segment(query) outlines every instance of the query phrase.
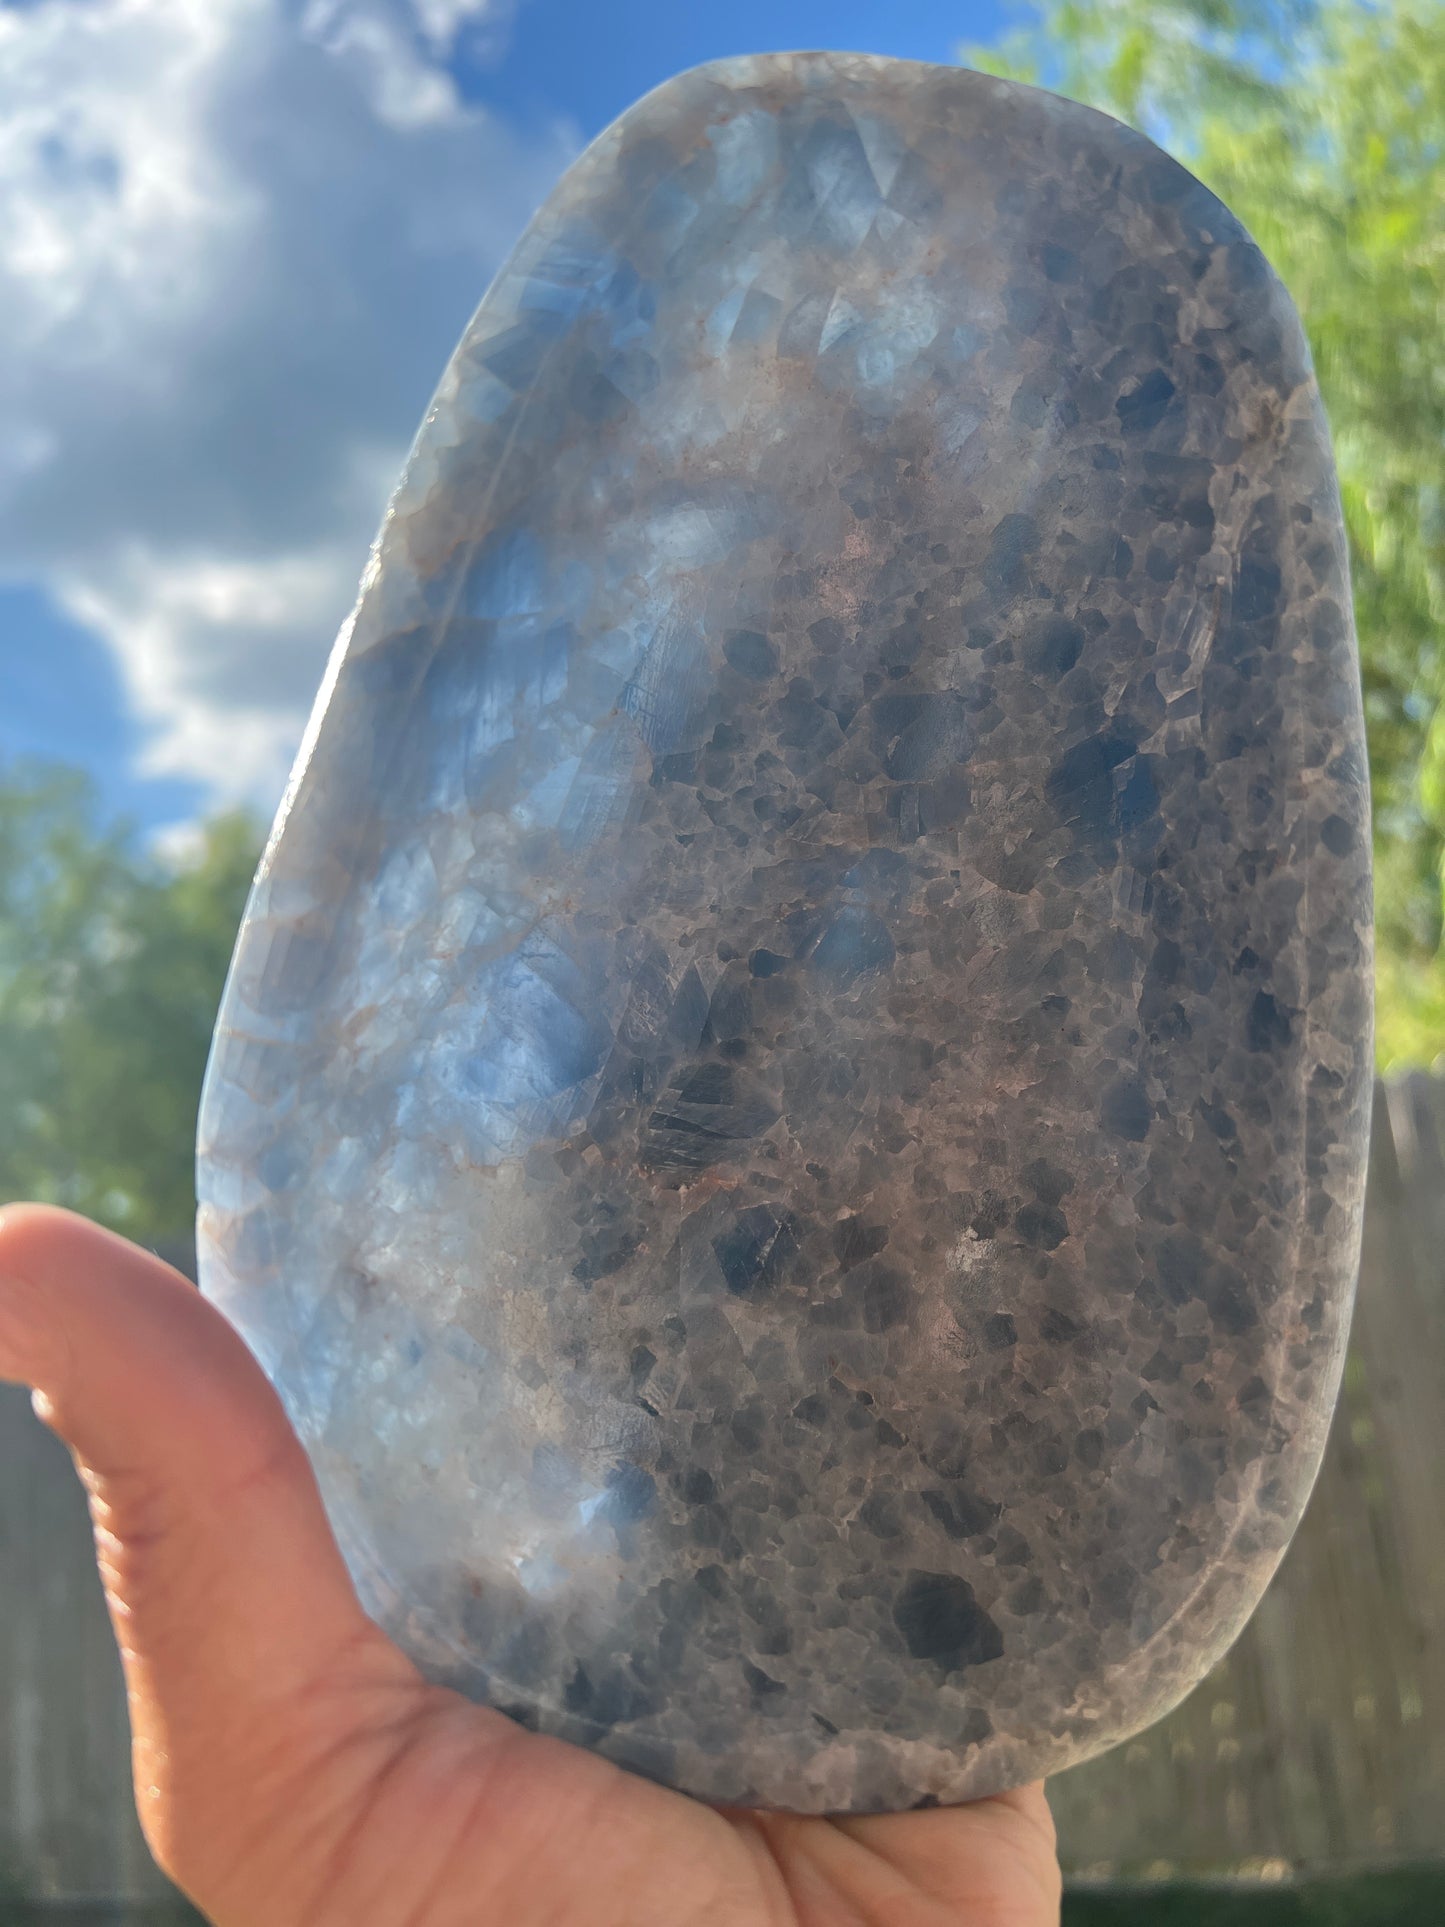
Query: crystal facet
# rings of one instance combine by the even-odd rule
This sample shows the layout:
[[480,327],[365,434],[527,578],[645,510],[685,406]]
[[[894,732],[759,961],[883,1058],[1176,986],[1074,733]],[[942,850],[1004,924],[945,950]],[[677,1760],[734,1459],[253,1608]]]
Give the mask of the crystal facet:
[[1065,100],[963,70],[807,53],[727,62],[685,74],[635,106],[572,166],[488,294],[440,385],[336,654],[249,908],[218,1030],[201,1121],[201,1281],[263,1359],[310,1451],[366,1605],[433,1676],[704,1797],[819,1811],[971,1798],[1081,1760],[1167,1710],[1235,1636],[1281,1555],[1314,1477],[1337,1386],[1358,1246],[1370,1050],[1368,797],[1344,538],[1327,432],[1296,312],[1258,251],[1220,202],[1144,138]]

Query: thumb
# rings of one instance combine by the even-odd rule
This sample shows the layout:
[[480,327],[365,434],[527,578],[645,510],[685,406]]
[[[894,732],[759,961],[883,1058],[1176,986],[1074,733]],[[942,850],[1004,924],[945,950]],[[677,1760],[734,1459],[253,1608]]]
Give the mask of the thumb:
[[358,1721],[398,1716],[422,1686],[413,1668],[363,1613],[329,1528],[310,1466],[271,1385],[235,1330],[185,1279],[152,1255],[68,1212],[22,1204],[0,1212],[0,1376],[32,1385],[38,1414],[70,1445],[89,1495],[102,1579],[125,1670],[133,1730],[137,1798],[149,1841],[164,1867],[197,1866],[197,1854],[178,1830],[204,1843],[203,1854],[244,1850],[234,1789],[258,1784],[284,1760],[293,1774],[307,1757],[308,1720],[318,1745],[335,1746],[335,1708],[352,1708]]

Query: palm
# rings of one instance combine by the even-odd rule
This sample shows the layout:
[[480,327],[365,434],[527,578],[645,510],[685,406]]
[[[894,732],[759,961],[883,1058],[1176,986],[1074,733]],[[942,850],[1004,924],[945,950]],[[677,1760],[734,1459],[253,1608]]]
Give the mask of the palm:
[[838,1927],[842,1923],[888,1923],[888,1927],[937,1927],[964,1921],[982,1927],[1030,1927],[1057,1917],[1058,1886],[1048,1809],[1037,1787],[950,1812],[835,1821],[711,1809],[633,1778],[576,1749],[530,1736],[454,1697],[410,1681],[403,1661],[392,1680],[351,1681],[337,1701],[319,1709],[310,1748],[288,1736],[289,1771],[272,1775],[263,1846],[242,1856],[234,1911],[218,1910],[219,1920],[294,1919],[321,1927],[371,1921],[445,1927],[466,1922],[584,1922],[597,1927]]
[[661,1927],[1045,1927],[1058,1917],[1059,1881],[1049,1812],[1040,1786],[952,1810],[835,1820],[706,1808],[429,1685],[361,1612],[326,1524],[307,1462],[260,1370],[225,1321],[159,1261],[65,1213],[21,1206],[0,1222],[0,1373],[38,1386],[44,1415],[71,1444],[91,1495],[103,1576],[128,1678],[140,1816],[159,1859],[221,1927]]
[[[440,1927],[467,1922],[584,1922],[593,1927],[821,1927],[887,1922],[888,1927],[1035,1927],[1058,1917],[1058,1876],[1047,1804],[1037,1786],[958,1810],[842,1821],[712,1809],[636,1779],[570,1747],[532,1737],[444,1692],[403,1684],[349,1697],[344,1716],[363,1722],[352,1743],[321,1739],[317,1752],[331,1767],[279,1803],[291,1821],[270,1838],[281,1890],[304,1857],[313,1883],[296,1918],[324,1927],[372,1920]],[[315,1853],[319,1829],[330,1835],[325,1852]]]

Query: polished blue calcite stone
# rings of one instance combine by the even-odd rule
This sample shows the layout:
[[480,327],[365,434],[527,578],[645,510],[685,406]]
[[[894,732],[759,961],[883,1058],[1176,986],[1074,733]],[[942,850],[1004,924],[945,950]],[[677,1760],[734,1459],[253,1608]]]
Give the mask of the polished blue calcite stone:
[[307,1445],[365,1604],[435,1678],[704,1797],[808,1809],[867,1809],[978,1796],[1084,1759],[1169,1709],[1234,1638],[1282,1554],[1314,1478],[1337,1386],[1358,1249],[1370,1056],[1368,795],[1344,536],[1326,426],[1295,311],[1229,211],[1147,140],[1078,105],[978,74],[853,56],[805,54],[725,62],[682,76],[627,113],[570,169],[500,274],[441,381],[334,658],[245,919],[201,1115],[201,1283],[257,1350]]

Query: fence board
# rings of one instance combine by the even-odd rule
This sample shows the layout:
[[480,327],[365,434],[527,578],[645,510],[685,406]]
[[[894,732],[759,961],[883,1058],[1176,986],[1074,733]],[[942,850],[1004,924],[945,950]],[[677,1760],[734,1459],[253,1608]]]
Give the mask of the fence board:
[[[1377,1090],[1362,1278],[1342,1399],[1312,1504],[1275,1582],[1237,1645],[1175,1714],[1113,1753],[1058,1778],[1050,1786],[1067,1870],[1097,1876],[1320,1870],[1439,1858],[1445,1851],[1445,1221],[1445,1080],[1417,1074]],[[93,1565],[83,1499],[66,1453],[32,1418],[24,1393],[0,1387],[0,1876],[13,1869],[37,1898],[146,1901],[168,1891],[147,1857],[130,1802],[125,1716],[118,1667]]]

